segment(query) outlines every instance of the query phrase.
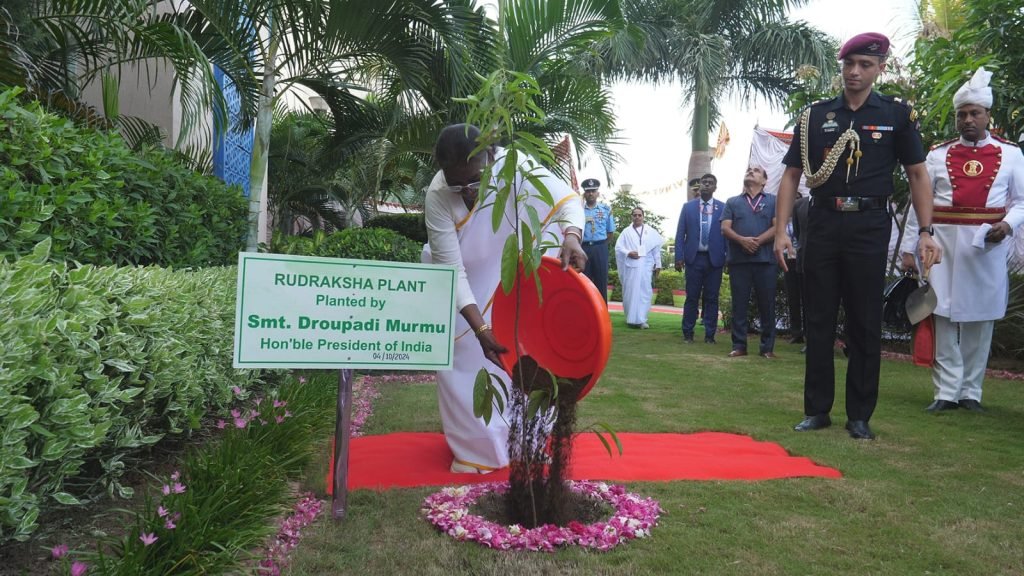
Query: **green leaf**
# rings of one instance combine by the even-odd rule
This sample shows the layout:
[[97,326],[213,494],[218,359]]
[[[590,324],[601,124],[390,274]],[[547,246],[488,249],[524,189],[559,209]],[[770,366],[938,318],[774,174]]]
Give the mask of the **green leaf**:
[[136,370],[135,366],[134,366],[129,362],[125,360],[117,359],[109,359],[104,361],[104,363],[123,372],[132,372]]
[[54,438],[57,436],[42,426],[38,424],[30,424],[29,429],[36,433],[47,438]]
[[4,462],[5,466],[14,469],[24,469],[31,468],[37,465],[37,462],[23,456],[16,456]]
[[481,368],[477,373],[474,384],[473,399],[474,416],[478,418],[484,418],[492,409],[487,397],[489,375],[486,369]]
[[41,264],[48,261],[52,245],[52,241],[49,237],[36,244],[32,251],[30,261],[37,264]]
[[531,419],[535,418],[539,412],[546,412],[550,406],[550,395],[548,391],[544,390],[535,390],[530,393],[527,412],[527,417]]
[[610,444],[608,442],[602,435],[599,431],[593,429],[593,432],[601,442],[609,456],[611,457],[614,455],[611,448]]
[[[494,404],[496,404],[497,412],[499,415],[504,414],[505,408],[505,401],[503,397],[499,392],[499,389],[492,384],[489,383],[490,395]],[[500,383],[500,379],[493,375],[491,375],[493,379],[497,379]]]
[[39,419],[39,414],[30,404],[21,404],[4,415],[5,424],[4,428],[11,430],[17,430],[28,427],[34,423]]
[[519,252],[517,238],[513,235],[509,235],[506,239],[502,252],[501,269],[501,282],[503,291],[506,295],[510,293],[514,284],[519,266]]
[[506,400],[509,399],[509,391],[505,383],[504,379],[495,375],[491,375],[493,379],[500,387],[502,397]]
[[[620,456],[622,455],[623,451],[622,445],[614,429],[606,423],[600,422],[594,424],[594,426],[602,428],[614,441]],[[595,430],[595,431],[602,440],[609,452],[609,455],[612,455],[610,448],[599,432]]]
[[536,207],[532,204],[527,204],[526,209],[528,219],[531,229],[535,230],[539,232],[543,229],[542,223],[537,212]]
[[52,497],[61,504],[66,505],[80,505],[81,503],[77,498],[72,495],[65,492],[59,492],[52,494]]
[[524,222],[520,222],[520,233],[522,240],[522,244],[523,248],[522,255],[524,274],[528,277],[533,276],[540,264],[539,260],[534,261],[534,249],[535,239],[533,233],[528,224]]

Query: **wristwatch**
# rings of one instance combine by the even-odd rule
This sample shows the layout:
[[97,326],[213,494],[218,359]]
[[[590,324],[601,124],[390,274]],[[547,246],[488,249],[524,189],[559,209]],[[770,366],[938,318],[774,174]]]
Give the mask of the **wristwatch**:
[[934,230],[934,228],[930,225],[928,226],[924,226],[919,228],[919,235],[926,232],[930,234],[929,235],[933,236],[935,235]]

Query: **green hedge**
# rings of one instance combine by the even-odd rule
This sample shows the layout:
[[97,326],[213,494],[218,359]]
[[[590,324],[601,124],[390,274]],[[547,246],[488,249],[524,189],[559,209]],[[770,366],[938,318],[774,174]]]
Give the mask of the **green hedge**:
[[52,241],[51,257],[55,261],[71,260],[96,265],[155,265],[181,267],[232,264],[245,243],[247,203],[238,187],[228,187],[215,178],[202,176],[185,167],[169,153],[154,149],[139,153],[132,151],[118,135],[75,126],[71,121],[43,111],[38,103],[21,104],[18,99],[19,88],[0,92],[0,256],[16,257],[31,252],[36,244],[49,237]]
[[673,292],[679,290],[683,290],[685,285],[682,273],[670,268],[663,268],[654,282],[654,288],[658,290],[654,300],[654,304],[672,306],[674,305]]
[[422,245],[394,231],[383,228],[349,228],[341,231],[328,234],[318,231],[311,237],[274,235],[270,247],[271,253],[401,262],[421,262]]
[[200,427],[203,416],[232,400],[231,386],[247,386],[259,372],[237,372],[232,367],[234,310],[236,269],[220,268],[192,272],[153,268],[82,267],[73,269],[64,263],[50,263],[49,241],[44,241],[30,255],[13,263],[0,261],[0,291],[5,317],[0,326],[0,473],[0,541],[26,538],[35,528],[39,509],[59,504],[73,504],[103,488],[126,497],[131,492],[118,483],[132,454],[168,436],[183,436]]
[[[671,269],[665,269],[663,268],[654,282],[653,287],[659,291],[655,295],[653,304],[672,306],[674,305],[673,294],[673,290],[683,290],[684,283],[682,274]],[[609,284],[614,287],[609,297],[613,301],[622,301],[622,288],[618,270],[609,270]]]
[[427,231],[423,214],[379,214],[365,223],[363,227],[370,228],[381,228],[393,230],[412,240],[421,244],[427,243]]

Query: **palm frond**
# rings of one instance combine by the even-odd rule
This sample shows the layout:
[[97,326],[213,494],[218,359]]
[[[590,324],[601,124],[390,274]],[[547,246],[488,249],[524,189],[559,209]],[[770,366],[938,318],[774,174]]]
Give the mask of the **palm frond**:
[[589,49],[593,44],[610,36],[613,28],[625,25],[618,0],[502,0],[499,4],[499,30],[503,33],[507,48],[507,68],[513,70],[538,75],[538,67],[549,61],[570,58],[573,53]]

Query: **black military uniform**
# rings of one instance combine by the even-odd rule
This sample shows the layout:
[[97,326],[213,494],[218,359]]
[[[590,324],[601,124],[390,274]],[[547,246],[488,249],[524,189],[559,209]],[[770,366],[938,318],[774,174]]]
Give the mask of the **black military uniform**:
[[812,104],[806,136],[797,128],[783,164],[802,169],[801,139],[807,137],[811,172],[817,172],[842,133],[851,128],[859,134],[861,155],[848,170],[846,159],[853,156],[845,150],[828,180],[812,190],[806,244],[802,246],[807,354],[805,374],[805,415],[828,415],[834,401],[835,379],[833,346],[840,303],[846,311],[846,333],[849,356],[846,383],[846,410],[849,421],[869,421],[878,398],[881,342],[881,320],[886,264],[891,228],[889,198],[894,191],[893,180],[895,164],[914,165],[925,161],[915,111],[899,99],[873,92],[856,112],[847,107],[843,95]]

